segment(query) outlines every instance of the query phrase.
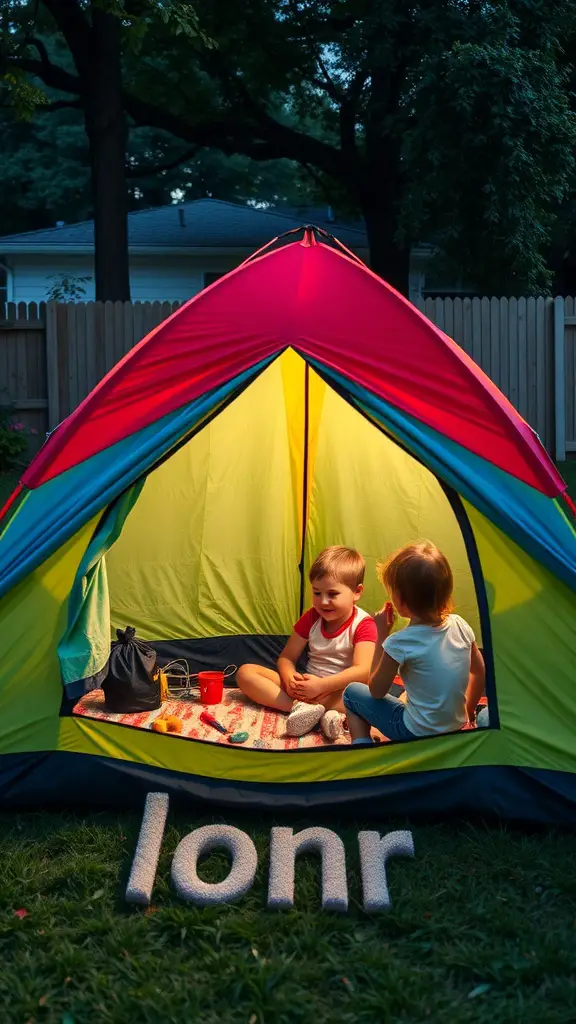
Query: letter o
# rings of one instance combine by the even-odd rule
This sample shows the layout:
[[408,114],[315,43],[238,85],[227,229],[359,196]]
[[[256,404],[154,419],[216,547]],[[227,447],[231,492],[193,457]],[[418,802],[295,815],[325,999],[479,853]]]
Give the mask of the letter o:
[[[174,854],[171,872],[172,880],[178,894],[184,899],[199,906],[215,905],[236,900],[249,890],[253,882],[258,864],[256,848],[250,837],[239,829],[225,825],[209,825],[195,830],[182,839]],[[197,873],[197,863],[200,856],[217,848],[225,848],[232,855],[232,866],[226,879],[218,883],[208,883],[201,880]]]

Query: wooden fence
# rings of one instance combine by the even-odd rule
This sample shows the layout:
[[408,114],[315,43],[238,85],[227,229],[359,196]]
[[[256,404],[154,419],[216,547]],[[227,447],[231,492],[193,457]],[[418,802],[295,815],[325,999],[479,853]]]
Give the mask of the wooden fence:
[[[31,437],[33,451],[46,434],[70,413],[114,364],[151,330],[178,308],[179,303],[91,303],[0,306],[0,404],[10,404],[26,427],[38,432]],[[418,304],[421,311],[466,350],[502,390],[539,435],[545,445],[561,460],[567,452],[576,451],[576,315],[574,299],[530,298],[463,298],[426,299]]]

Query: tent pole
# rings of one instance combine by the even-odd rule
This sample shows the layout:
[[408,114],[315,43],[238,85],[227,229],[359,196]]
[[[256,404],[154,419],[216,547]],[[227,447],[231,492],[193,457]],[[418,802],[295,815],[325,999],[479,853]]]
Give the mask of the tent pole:
[[309,365],[305,361],[304,390],[304,434],[303,443],[304,447],[302,501],[302,520],[301,547],[299,568],[300,572],[300,587],[299,614],[302,615],[304,611],[305,589],[305,578],[304,571],[307,525],[309,478]]

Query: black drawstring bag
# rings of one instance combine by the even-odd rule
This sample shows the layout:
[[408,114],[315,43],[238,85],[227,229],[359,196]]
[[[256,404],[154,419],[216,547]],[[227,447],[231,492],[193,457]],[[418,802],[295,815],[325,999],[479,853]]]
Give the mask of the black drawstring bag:
[[154,710],[161,706],[160,682],[159,675],[154,679],[157,658],[156,653],[148,644],[136,637],[134,627],[128,627],[124,630],[117,630],[118,641],[112,643],[107,677],[102,684],[105,696],[106,707],[110,712],[126,714]]

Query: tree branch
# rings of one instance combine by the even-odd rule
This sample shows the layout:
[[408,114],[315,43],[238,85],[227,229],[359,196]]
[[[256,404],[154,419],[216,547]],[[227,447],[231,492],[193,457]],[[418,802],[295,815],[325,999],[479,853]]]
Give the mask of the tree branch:
[[342,155],[336,147],[284,125],[261,109],[256,124],[234,118],[195,123],[188,122],[179,116],[132,95],[124,93],[125,110],[137,125],[163,129],[184,141],[199,147],[209,147],[216,148],[229,155],[239,153],[257,160],[292,159],[301,164],[308,163],[331,175],[342,165]]
[[8,67],[12,66],[40,79],[46,85],[57,90],[79,96],[82,92],[82,85],[80,79],[58,66],[51,63],[46,64],[42,61],[24,57],[9,57],[7,63]]
[[293,12],[294,18],[293,28],[290,32],[288,38],[298,40],[316,38],[328,41],[354,26],[357,20],[356,15],[328,16],[321,18],[312,17],[299,21],[297,12]]
[[315,52],[314,57],[324,77],[325,83],[324,87],[328,95],[337,103],[341,103],[343,98],[343,94],[331,77],[320,54]]
[[[259,110],[259,124],[244,122],[236,118],[214,120],[209,122],[191,123],[181,117],[129,93],[123,93],[125,110],[137,126],[147,126],[165,130],[197,148],[206,147],[216,148],[229,155],[238,153],[260,161],[287,158],[302,164],[308,163],[332,175],[341,162],[341,153],[337,148],[279,123],[265,111]],[[80,97],[84,94],[80,78],[53,64],[25,57],[16,57],[9,60],[10,64],[38,78],[51,88]]]
[[369,74],[368,60],[361,64],[352,79],[347,91],[347,95],[351,102],[357,103],[366,84]]
[[31,35],[24,40],[24,46],[29,45],[34,47],[37,51],[41,60],[44,65],[50,65],[51,63],[46,46],[42,40]]
[[188,160],[196,156],[199,147],[194,147],[184,153],[179,157],[165,164],[151,164],[146,167],[131,167],[129,163],[126,168],[126,176],[131,179],[143,178],[153,174],[163,173],[179,167]]
[[303,169],[321,190],[329,206],[334,206],[334,200],[326,181],[314,168],[307,164],[302,164]]
[[[233,111],[226,117],[195,123],[132,94],[124,91],[123,98],[125,110],[137,126],[149,126],[167,131],[197,149],[203,147],[217,148],[228,155],[241,154],[259,161],[285,158],[314,167],[330,176],[339,170],[346,175],[347,167],[338,148],[281,123],[269,114],[250,94],[245,85],[234,77],[234,83],[244,102],[247,117],[235,117]],[[44,59],[38,60],[26,57],[13,57],[8,63],[36,77],[49,87],[81,98],[84,94],[84,84],[81,78]],[[45,0],[47,8],[65,12],[65,19],[70,12],[70,0]],[[85,21],[83,31],[88,29]]]
[[77,70],[80,76],[89,62],[93,46],[92,45],[90,25],[80,5],[74,0],[42,0],[43,4],[49,12],[63,35],[72,57]]
[[82,109],[83,105],[81,98],[78,98],[74,100],[59,100],[39,105],[37,109],[41,112],[51,113],[52,112],[63,109]]

